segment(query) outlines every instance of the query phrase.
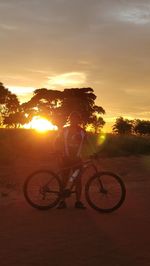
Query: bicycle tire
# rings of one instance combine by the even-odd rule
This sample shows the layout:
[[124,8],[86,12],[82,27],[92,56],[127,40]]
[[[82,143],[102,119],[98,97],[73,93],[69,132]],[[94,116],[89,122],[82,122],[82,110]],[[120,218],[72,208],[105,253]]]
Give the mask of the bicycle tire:
[[[100,212],[105,213],[110,213],[118,209],[123,203],[125,199],[126,195],[126,189],[124,183],[120,177],[112,172],[105,171],[103,172],[99,172],[97,173],[88,180],[85,186],[85,196],[88,203],[92,208]],[[108,197],[109,192],[111,195],[110,190],[108,193],[108,187],[112,184],[113,178],[116,183],[116,187],[117,189],[117,185],[120,190],[120,197],[116,200],[115,204],[111,205],[111,203],[109,207],[103,207],[102,204],[102,200],[104,200],[103,196],[106,195],[107,195],[106,200],[107,200],[109,196]],[[105,182],[101,179],[106,179]],[[100,197],[100,192],[101,194],[101,200]],[[107,182],[110,180],[112,182]],[[94,184],[95,180],[97,182]],[[96,192],[98,192],[96,197]],[[108,201],[109,201],[110,204],[110,198]],[[106,178],[103,177],[105,176]],[[104,186],[105,184],[105,188]],[[93,192],[92,190],[93,188]]]
[[[28,176],[24,183],[23,187],[23,191],[25,198],[30,205],[35,208],[41,210],[47,210],[56,206],[60,200],[61,190],[62,192],[62,186],[61,182],[59,178],[54,172],[47,170],[39,170],[32,173],[32,174]],[[35,201],[32,197],[32,191],[30,195],[31,183],[35,178],[35,183],[39,180],[37,180],[39,176],[40,178],[42,183],[44,180],[44,176],[45,178],[47,174],[48,179],[51,178],[51,181],[55,181],[52,183],[55,183],[55,190],[50,190],[48,186],[49,184],[49,182],[41,187],[39,187],[40,185],[36,188],[40,190],[35,191],[35,192],[39,193],[39,198],[41,195],[41,197],[46,195],[46,191],[50,196],[50,193],[54,195],[56,197],[52,198],[49,198],[47,202],[44,203],[44,201],[40,201],[42,199],[39,199],[39,204],[36,200]],[[44,189],[45,187],[45,191],[44,193]],[[47,184],[47,188],[46,186]],[[43,188],[43,192],[42,190]]]

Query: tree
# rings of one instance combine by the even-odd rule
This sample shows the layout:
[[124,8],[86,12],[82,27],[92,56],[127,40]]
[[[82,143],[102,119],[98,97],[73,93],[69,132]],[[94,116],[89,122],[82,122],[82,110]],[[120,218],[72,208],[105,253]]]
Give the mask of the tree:
[[137,119],[139,120],[135,120],[134,126],[133,131],[134,129],[135,134],[144,135],[150,135],[150,121],[146,120],[141,120]]
[[0,83],[0,103],[1,113],[3,125],[10,127],[18,127],[23,124],[31,121],[34,116],[42,116],[50,120],[59,127],[61,127],[66,123],[67,119],[72,111],[78,111],[81,115],[83,127],[85,127],[91,123],[97,133],[103,126],[105,122],[102,117],[100,117],[101,114],[105,114],[105,110],[100,106],[95,105],[96,96],[92,88],[76,88],[64,89],[64,91],[54,90],[50,90],[46,88],[36,89],[33,96],[30,101],[27,102],[20,105],[18,99],[16,95],[11,93],[8,89],[4,87],[2,83]]
[[96,133],[100,133],[101,130],[105,124],[105,122],[101,116],[96,116],[96,115],[92,117],[91,122],[90,124],[89,122],[89,127],[90,125],[92,129],[93,128],[95,133],[98,134]]
[[25,112],[31,119],[32,121],[33,116],[37,115],[38,116],[40,115],[46,117],[47,119],[51,119],[52,117],[52,112],[60,106],[62,99],[62,92],[54,90],[49,90],[45,88],[41,88],[43,89],[38,89],[34,91],[34,94],[30,101],[22,104],[22,108]]
[[19,112],[11,113],[7,116],[4,117],[3,121],[3,125],[4,125],[8,128],[12,127],[13,128],[18,128],[23,125],[28,123],[29,121],[28,117],[25,116],[24,112],[18,111]]
[[77,111],[80,113],[83,120],[83,124],[84,128],[87,124],[91,123],[92,119],[95,115],[104,114],[105,112],[105,110],[101,107],[95,105],[96,96],[94,93],[93,89],[88,87],[89,88],[77,88],[65,89],[64,92],[64,98],[62,104],[62,112],[68,117],[71,112],[73,111]]
[[[95,116],[98,116],[105,113],[105,111],[102,107],[95,105],[96,97],[92,88],[76,88],[64,89],[64,91],[53,90],[49,90],[45,88],[35,90],[34,95],[29,102],[22,105],[22,107],[26,113],[27,113],[31,116],[38,115],[44,116],[49,119],[55,124],[61,127],[66,121],[69,115],[73,111],[78,111],[81,115],[84,128],[87,124],[92,123],[98,127],[98,122],[101,127],[103,123],[99,118],[99,123],[97,117],[97,125]],[[100,125],[100,120],[102,123]]]
[[114,124],[112,129],[114,133],[116,133],[122,135],[127,134],[131,134],[133,126],[133,122],[132,120],[124,119],[123,117],[119,117],[118,119],[117,117],[115,124]]
[[1,123],[2,125],[4,120],[6,121],[10,119],[7,119],[10,115],[15,114],[18,110],[19,112],[19,101],[16,95],[11,93],[7,88],[6,89],[2,83],[0,83],[0,107],[1,119]]

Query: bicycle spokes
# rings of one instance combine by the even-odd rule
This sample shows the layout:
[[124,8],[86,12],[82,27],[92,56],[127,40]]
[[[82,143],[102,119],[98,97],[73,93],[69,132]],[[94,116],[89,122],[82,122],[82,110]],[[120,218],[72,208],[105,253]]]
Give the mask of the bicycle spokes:
[[119,177],[112,173],[106,172],[102,172],[104,173],[99,173],[90,179],[86,186],[86,197],[88,202],[91,206],[97,210],[104,212],[110,212],[120,207],[125,197],[125,188],[123,183]]
[[58,178],[52,173],[48,171],[40,171],[36,172],[30,176],[25,185],[24,190],[25,190],[24,193],[26,198],[30,204],[34,207],[44,209],[49,208],[58,202],[60,191],[60,183]]

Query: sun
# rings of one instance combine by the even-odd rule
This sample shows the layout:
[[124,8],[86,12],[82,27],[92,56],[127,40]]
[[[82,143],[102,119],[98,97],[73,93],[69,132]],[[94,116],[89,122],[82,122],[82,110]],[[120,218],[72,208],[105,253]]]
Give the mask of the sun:
[[51,130],[57,130],[58,128],[45,118],[38,116],[34,116],[30,122],[23,127],[27,128],[34,129],[40,132],[43,132]]

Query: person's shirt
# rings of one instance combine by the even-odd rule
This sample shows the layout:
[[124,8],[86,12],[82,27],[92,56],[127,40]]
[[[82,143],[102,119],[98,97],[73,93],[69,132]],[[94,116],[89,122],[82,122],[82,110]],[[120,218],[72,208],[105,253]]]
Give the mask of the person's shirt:
[[68,157],[75,158],[80,157],[81,155],[82,150],[85,138],[86,138],[86,133],[83,128],[82,128],[79,126],[74,127],[72,126],[67,126],[69,127],[64,127],[60,133],[59,131],[59,135],[57,139],[57,146],[60,146],[60,148],[62,151],[63,155]]

